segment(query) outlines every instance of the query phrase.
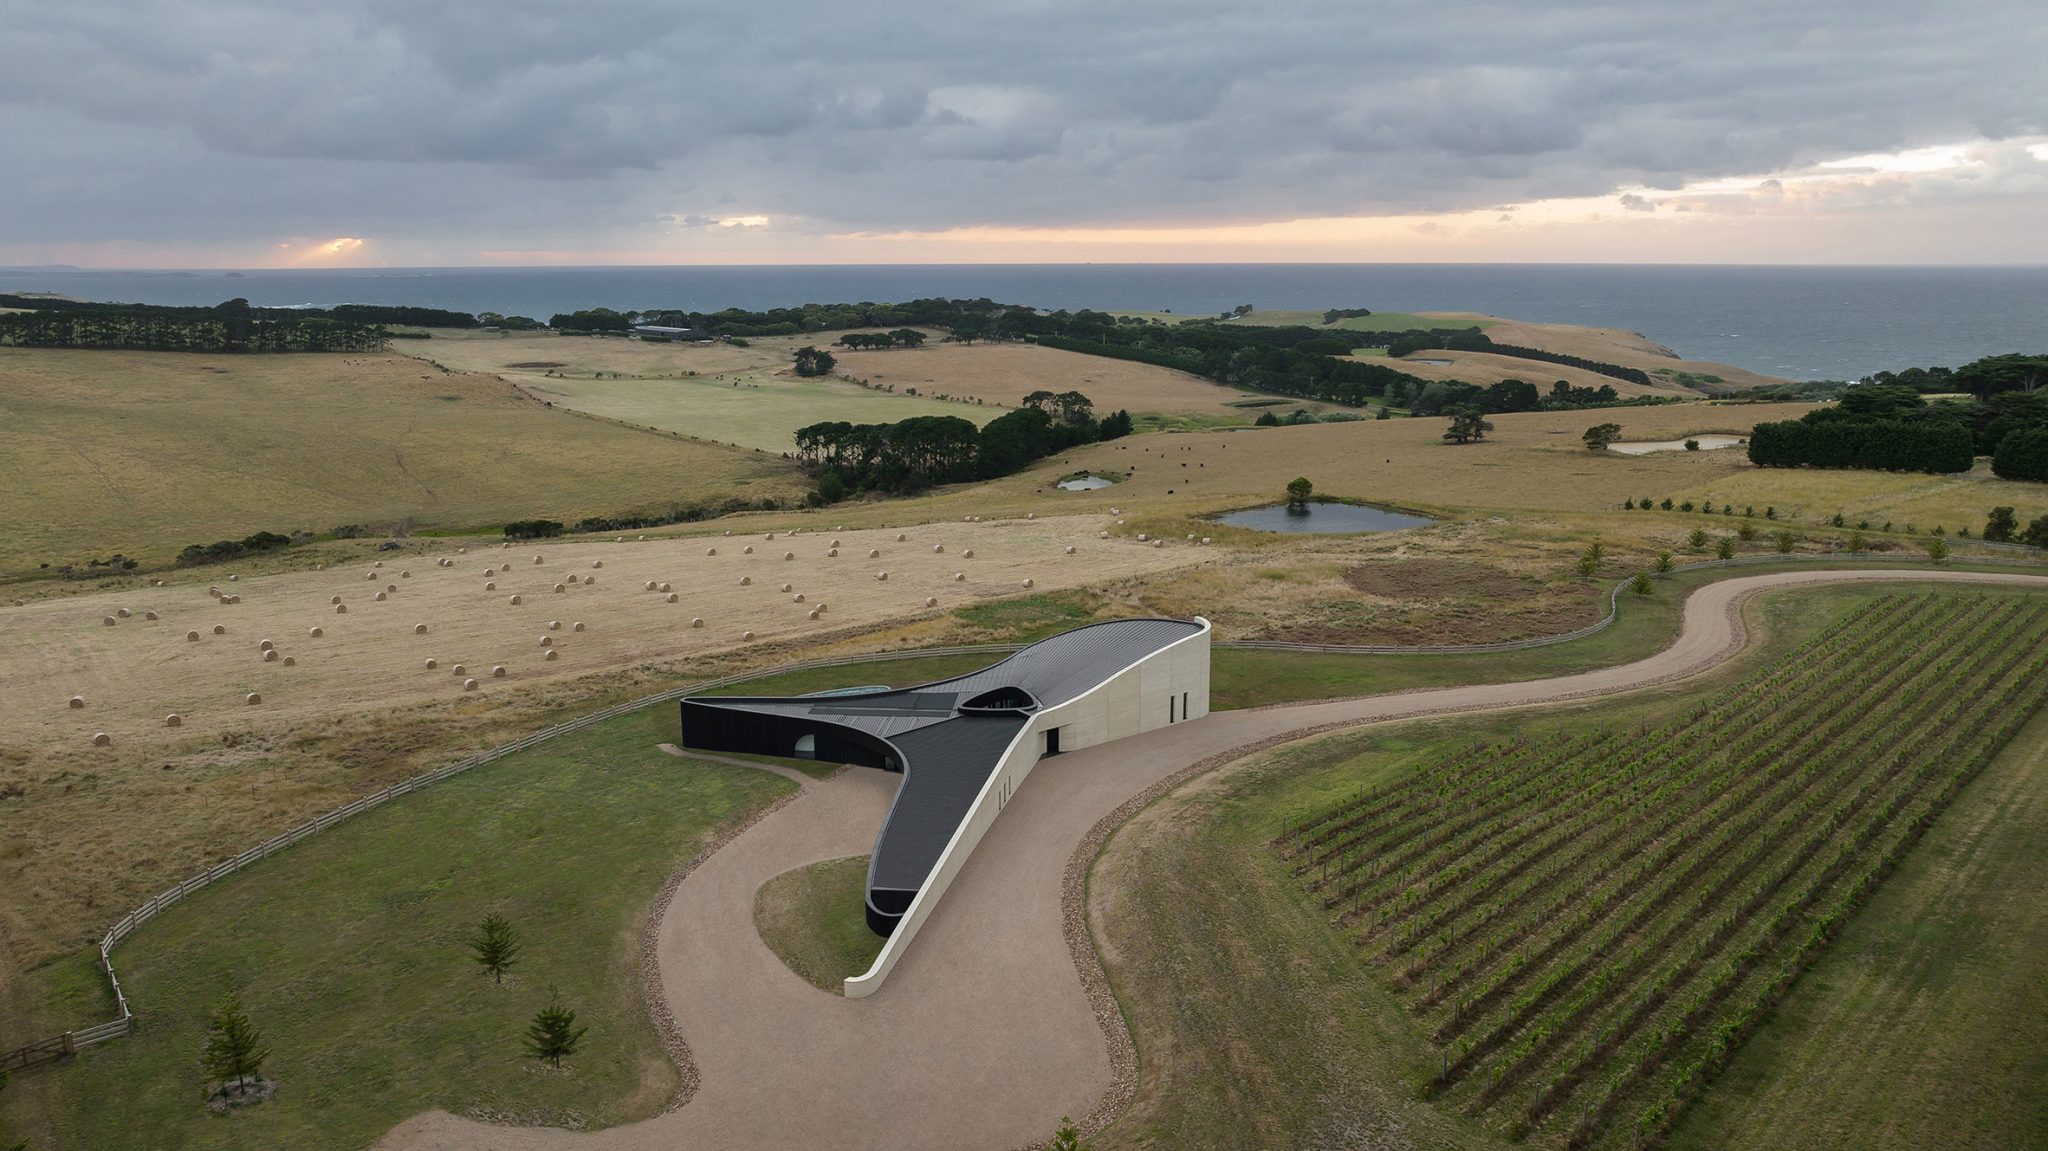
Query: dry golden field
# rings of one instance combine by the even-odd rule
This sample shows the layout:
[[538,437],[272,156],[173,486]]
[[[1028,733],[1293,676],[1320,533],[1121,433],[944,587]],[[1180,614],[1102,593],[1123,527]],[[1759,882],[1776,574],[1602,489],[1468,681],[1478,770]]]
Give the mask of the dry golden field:
[[1649,387],[1581,368],[1490,353],[1436,349],[1397,359],[1376,355],[1354,355],[1348,358],[1384,365],[1423,379],[1455,381],[1487,387],[1504,379],[1519,379],[1535,384],[1541,392],[1548,392],[1553,381],[1563,380],[1575,387],[1597,388],[1610,385],[1621,397],[1652,395],[1698,398],[1705,393],[1673,383],[1661,382]]
[[796,498],[808,485],[787,462],[548,409],[492,376],[443,372],[404,356],[285,355],[251,356],[0,349],[0,427],[6,428],[0,474],[0,573],[15,574],[121,553],[153,563],[167,562],[182,547],[266,530],[284,533],[358,523],[380,532],[403,520],[431,528],[478,529],[539,515],[564,520],[729,498]]
[[1020,343],[974,344],[936,345],[917,349],[837,352],[840,371],[882,385],[917,389],[921,394],[965,397],[1008,408],[1017,406],[1025,394],[1033,390],[1080,391],[1091,399],[1098,414],[1121,409],[1136,413],[1223,415],[1250,420],[1233,403],[1258,396],[1172,369]]
[[[177,581],[0,608],[0,790],[8,817],[0,829],[0,915],[20,961],[31,964],[103,927],[107,911],[303,818],[425,766],[408,755],[414,740],[446,749],[448,730],[473,732],[466,751],[500,741],[504,723],[532,725],[552,705],[584,712],[608,690],[640,695],[683,672],[731,661],[773,663],[874,643],[876,629],[994,599],[1115,581],[1205,561],[1215,550],[1101,539],[1099,518],[1067,517],[831,532],[832,523],[794,533],[537,543],[500,547],[424,544],[351,566],[231,579],[232,565],[179,574]],[[645,585],[669,583],[678,602]],[[212,585],[243,602],[217,603]],[[267,639],[280,656],[266,662],[260,646]]]

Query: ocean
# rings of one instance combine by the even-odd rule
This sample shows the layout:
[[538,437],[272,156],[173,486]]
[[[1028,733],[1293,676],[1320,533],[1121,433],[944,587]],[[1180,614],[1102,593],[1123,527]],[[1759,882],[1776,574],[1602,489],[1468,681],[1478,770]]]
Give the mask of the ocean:
[[1637,331],[1689,358],[1718,361],[1790,379],[1854,379],[1879,370],[1961,363],[2005,352],[2048,352],[2048,267],[1802,267],[1633,265],[1094,265],[1008,265],[359,269],[142,272],[57,269],[0,269],[0,292],[53,291],[85,299],[181,305],[212,304],[239,296],[263,306],[319,306],[346,303],[406,304],[535,316],[605,305],[619,310],[761,308],[807,303],[980,297],[1047,308],[1118,308],[1209,316],[1243,303],[1270,309],[1365,307],[1382,311],[1461,310]]

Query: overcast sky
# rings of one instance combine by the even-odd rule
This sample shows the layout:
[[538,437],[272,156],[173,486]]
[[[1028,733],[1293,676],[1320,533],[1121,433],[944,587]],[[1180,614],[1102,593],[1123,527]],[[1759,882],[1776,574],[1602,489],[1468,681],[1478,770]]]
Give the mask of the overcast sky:
[[1352,0],[1300,3],[1021,0],[867,5],[825,0],[687,6],[650,0],[334,0],[242,4],[220,0],[0,0],[0,263],[220,267],[304,264],[777,263],[1086,260],[1642,260],[1778,262],[2048,262],[2048,10],[2045,0],[1700,0],[1619,4]]

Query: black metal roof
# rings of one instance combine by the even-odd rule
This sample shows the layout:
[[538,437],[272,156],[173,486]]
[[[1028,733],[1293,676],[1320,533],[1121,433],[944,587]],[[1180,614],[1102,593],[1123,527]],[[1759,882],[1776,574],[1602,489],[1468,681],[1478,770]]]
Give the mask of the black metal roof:
[[905,777],[876,841],[868,879],[870,909],[877,889],[912,894],[924,884],[978,794],[1033,711],[1065,704],[1149,655],[1202,631],[1201,624],[1182,620],[1150,618],[1109,621],[1080,627],[1036,643],[985,669],[954,678],[903,689],[856,694],[789,697],[692,696],[684,703],[847,727],[880,739],[894,748]]

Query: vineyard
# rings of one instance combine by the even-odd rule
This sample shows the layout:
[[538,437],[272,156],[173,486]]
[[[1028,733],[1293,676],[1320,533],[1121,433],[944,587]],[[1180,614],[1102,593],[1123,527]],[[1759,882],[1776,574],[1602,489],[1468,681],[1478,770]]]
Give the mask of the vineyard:
[[2048,698],[2048,599],[1918,594],[1887,596],[1838,624],[1778,665],[1658,726],[1464,748],[1427,762],[1394,786],[1358,795],[1291,828],[1274,842],[1294,874],[1402,994],[1439,1050],[1431,1090],[1440,1106],[1478,1118],[1513,1137],[1552,1147],[1648,1148],[1662,1137],[1944,807]]

